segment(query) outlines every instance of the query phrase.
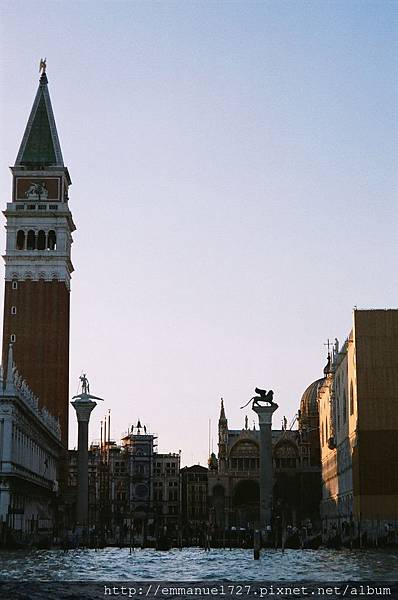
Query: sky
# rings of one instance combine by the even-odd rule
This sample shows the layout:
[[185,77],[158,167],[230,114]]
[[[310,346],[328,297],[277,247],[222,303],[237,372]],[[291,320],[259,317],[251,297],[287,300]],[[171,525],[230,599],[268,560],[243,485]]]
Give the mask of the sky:
[[[116,440],[138,419],[157,435],[159,452],[182,452],[182,464],[207,463],[209,447],[217,451],[217,424],[222,396],[230,428],[243,428],[246,413],[252,427],[255,414],[239,408],[253,395],[255,386],[273,390],[279,407],[273,418],[277,429],[284,415],[292,421],[306,387],[321,376],[326,360],[326,339],[344,341],[351,329],[353,308],[397,308],[398,286],[397,119],[398,3],[386,1],[166,1],[1,1],[0,170],[3,209],[11,197],[11,176],[8,167],[14,163],[38,84],[39,59],[46,56],[49,88],[64,159],[72,178],[69,205],[77,227],[72,250],[74,268],[71,296],[70,395],[76,394],[80,373],[87,372],[92,393],[105,399],[91,414],[90,439],[99,439],[100,421],[110,408],[112,438]],[[77,446],[75,414],[70,408],[70,448]]]

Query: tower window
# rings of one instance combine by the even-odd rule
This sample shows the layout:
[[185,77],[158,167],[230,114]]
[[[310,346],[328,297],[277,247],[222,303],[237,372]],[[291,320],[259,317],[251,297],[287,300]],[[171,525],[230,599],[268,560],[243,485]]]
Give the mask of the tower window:
[[10,342],[14,343],[15,341],[16,343],[16,336],[15,334],[11,334],[10,337]]
[[56,234],[54,230],[50,230],[48,234],[48,242],[47,246],[49,250],[55,250],[56,248]]
[[17,250],[22,250],[24,249],[25,241],[25,233],[23,230],[19,230],[17,233],[17,237],[16,246]]
[[42,230],[41,229],[38,233],[37,245],[37,249],[40,250],[45,250],[46,246],[46,236],[44,231]]
[[27,239],[27,250],[34,250],[36,245],[35,233],[33,230],[29,230],[28,232]]
[[11,314],[13,315],[17,314],[17,310],[16,306],[12,306],[11,309]]
[[18,282],[15,280],[13,280],[12,283],[12,289],[16,290],[17,288],[18,290]]

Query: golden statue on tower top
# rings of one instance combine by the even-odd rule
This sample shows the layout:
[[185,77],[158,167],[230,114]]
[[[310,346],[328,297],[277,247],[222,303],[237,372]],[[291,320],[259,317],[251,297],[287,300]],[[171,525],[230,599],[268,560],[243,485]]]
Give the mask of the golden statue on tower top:
[[39,67],[39,73],[45,73],[46,69],[46,58],[42,59],[41,57]]

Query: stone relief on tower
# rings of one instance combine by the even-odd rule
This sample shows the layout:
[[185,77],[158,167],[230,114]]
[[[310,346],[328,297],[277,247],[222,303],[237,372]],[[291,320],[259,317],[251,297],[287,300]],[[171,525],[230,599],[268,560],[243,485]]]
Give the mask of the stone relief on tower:
[[46,200],[48,197],[48,192],[47,187],[45,181],[39,181],[37,182],[32,182],[30,186],[26,192],[26,197],[30,200]]

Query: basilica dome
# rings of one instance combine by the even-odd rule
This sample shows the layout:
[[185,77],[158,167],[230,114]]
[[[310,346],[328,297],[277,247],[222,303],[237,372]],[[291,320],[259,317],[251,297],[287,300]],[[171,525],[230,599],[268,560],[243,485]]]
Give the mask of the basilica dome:
[[300,409],[302,416],[307,416],[311,415],[318,414],[317,397],[319,387],[323,383],[323,379],[318,379],[309,385],[303,394],[301,400],[300,405]]

